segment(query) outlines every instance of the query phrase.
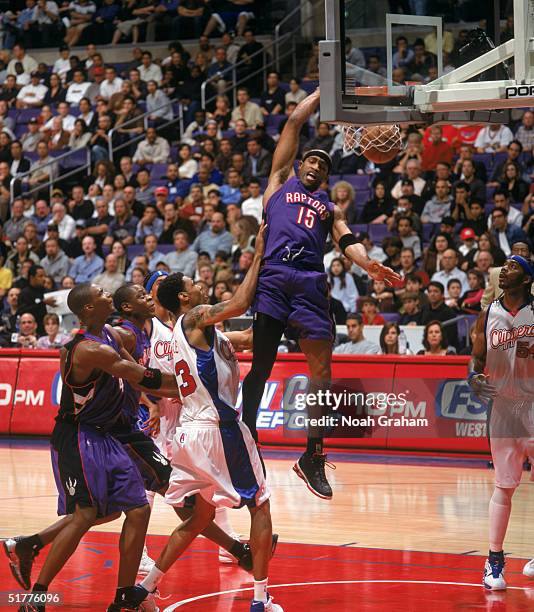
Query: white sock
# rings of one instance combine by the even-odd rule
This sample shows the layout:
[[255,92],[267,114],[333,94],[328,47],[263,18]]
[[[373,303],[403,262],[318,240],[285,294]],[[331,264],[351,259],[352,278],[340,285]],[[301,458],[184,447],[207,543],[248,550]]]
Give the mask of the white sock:
[[152,511],[154,505],[155,497],[156,493],[153,491],[146,491],[147,500],[151,510]]
[[491,551],[496,552],[503,550],[503,544],[506,533],[511,511],[511,500],[514,489],[504,489],[496,486],[489,504],[489,542]]
[[267,598],[267,578],[259,581],[254,580],[254,600],[260,602],[267,603],[268,599]]
[[149,592],[153,592],[164,575],[164,573],[155,566],[154,566],[148,574],[140,584],[144,588]]
[[234,532],[231,524],[229,520],[229,514],[227,508],[223,507],[217,507],[216,509],[214,521],[217,526],[228,535],[232,535]]

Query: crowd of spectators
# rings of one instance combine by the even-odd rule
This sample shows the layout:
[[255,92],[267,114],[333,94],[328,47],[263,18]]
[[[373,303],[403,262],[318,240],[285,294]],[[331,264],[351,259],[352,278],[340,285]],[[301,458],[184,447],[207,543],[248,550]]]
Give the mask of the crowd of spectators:
[[[125,281],[141,282],[149,270],[181,271],[206,285],[213,303],[228,298],[240,283],[252,262],[255,235],[262,217],[262,198],[279,134],[298,103],[315,87],[312,49],[303,77],[282,82],[279,73],[269,72],[265,87],[255,92],[244,86],[237,89],[235,106],[222,93],[203,111],[193,90],[209,74],[215,76],[256,46],[253,31],[244,29],[244,44],[239,48],[228,33],[217,45],[202,35],[197,54],[189,55],[178,42],[169,45],[169,57],[157,58],[135,46],[130,64],[121,66],[106,64],[96,46],[88,45],[86,57],[75,57],[65,45],[53,67],[37,63],[20,42],[14,45],[0,94],[0,296],[3,300],[0,339],[1,346],[51,346],[65,341],[56,319],[44,318],[54,299],[44,294],[88,281],[97,282],[112,293]],[[340,131],[314,118],[302,129],[298,152],[321,147],[333,157],[333,174],[323,187],[343,212],[368,254],[399,272],[403,281],[393,288],[373,281],[343,257],[336,244],[329,243],[324,265],[330,281],[332,314],[338,324],[347,324],[348,342],[341,343],[336,352],[411,352],[399,325],[424,325],[424,354],[448,354],[466,350],[456,324],[446,324],[460,315],[474,316],[498,295],[498,268],[510,252],[529,256],[534,232],[534,204],[531,192],[534,113],[527,109],[511,125],[403,127],[404,147],[393,161],[379,166],[343,149]],[[397,41],[397,60],[406,59],[407,77],[433,66],[432,54],[418,42]],[[91,173],[63,179],[64,170],[53,156],[69,149],[90,149],[92,161]],[[381,69],[374,58],[347,42],[347,55],[374,71]],[[383,325],[380,343],[370,347],[363,334],[364,325]],[[173,119],[176,98],[187,108],[183,133]],[[29,118],[25,124],[18,120],[25,112]],[[141,117],[147,110],[148,129]],[[109,158],[110,140],[115,153]]]

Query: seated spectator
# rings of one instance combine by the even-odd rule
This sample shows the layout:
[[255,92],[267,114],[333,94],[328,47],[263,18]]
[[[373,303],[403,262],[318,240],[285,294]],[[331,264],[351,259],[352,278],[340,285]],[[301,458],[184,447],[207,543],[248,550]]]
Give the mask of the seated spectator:
[[476,268],[474,268],[482,274],[485,283],[488,281],[489,277],[490,268],[492,268],[494,264],[493,257],[489,251],[479,251],[476,260]]
[[476,178],[474,164],[472,160],[466,159],[462,164],[462,173],[459,181],[455,182],[453,186],[455,190],[460,185],[469,185],[469,190],[470,198],[475,199],[482,202],[486,202],[486,185],[481,180]]
[[148,262],[148,269],[152,272],[156,270],[156,267],[159,262],[165,262],[165,255],[158,250],[158,244],[156,235],[150,234],[151,235],[146,235],[143,241],[144,249],[144,254]]
[[240,86],[237,91],[237,99],[238,105],[233,109],[231,117],[231,125],[235,126],[236,122],[240,119],[244,120],[247,126],[254,128],[263,123],[263,117],[260,108],[257,104],[250,101],[250,95],[248,89]]
[[432,54],[427,53],[424,41],[420,37],[414,41],[413,48],[414,55],[412,60],[405,65],[406,68],[412,79],[415,75],[419,75],[423,79],[428,77],[430,68],[436,65],[436,58]]
[[144,243],[146,237],[149,236],[155,235],[157,241],[163,230],[163,220],[158,217],[158,210],[156,205],[148,203],[145,208],[143,216],[138,222],[135,235],[135,239],[138,244]]
[[419,216],[413,209],[413,196],[401,196],[398,200],[391,216],[387,218],[386,223],[387,226],[390,231],[395,231],[397,228],[398,222],[401,217],[409,217],[412,223],[412,227],[415,232],[419,234],[422,230],[422,224]]
[[18,301],[18,307],[19,313],[31,313],[37,323],[37,329],[40,334],[44,333],[43,319],[47,312],[46,306],[56,306],[56,300],[51,297],[45,298],[45,287],[44,289],[46,275],[44,270],[39,264],[32,264],[28,270],[28,281],[20,293]]
[[86,94],[87,90],[90,86],[90,82],[86,81],[84,72],[80,68],[73,71],[73,82],[68,86],[65,101],[74,106],[78,106],[79,102]]
[[198,255],[190,246],[188,234],[183,230],[177,230],[174,234],[173,242],[175,251],[167,254],[164,261],[169,266],[171,273],[180,272],[189,277],[194,279]]
[[[70,134],[74,128],[75,118],[70,112],[70,105],[66,102],[60,102],[57,107],[58,115],[62,120],[62,128]],[[50,117],[44,124],[41,131],[45,132],[51,129],[54,117],[50,115]],[[43,112],[45,109],[43,106]]]
[[414,192],[417,196],[421,195],[425,187],[425,180],[420,176],[421,172],[421,167],[419,161],[412,159],[406,162],[406,177],[403,179],[399,179],[391,191],[392,198],[398,199],[402,194],[401,188],[404,180],[407,179],[411,181],[413,185]]
[[15,66],[18,62],[22,64],[24,73],[29,74],[38,68],[38,63],[33,57],[27,54],[23,43],[17,42],[12,49],[12,58],[8,64],[7,69],[7,75],[16,75]]
[[374,298],[370,296],[365,296],[358,299],[361,308],[362,314],[362,320],[365,325],[382,325],[386,322],[384,318],[378,311],[378,301]]
[[111,44],[115,45],[119,43],[122,37],[128,38],[131,34],[133,44],[135,45],[139,42],[140,32],[140,26],[144,24],[153,12],[155,8],[151,2],[139,2],[136,0],[123,0],[121,9],[119,13],[118,20]]
[[[428,304],[422,307],[420,321],[420,325],[426,325],[435,321],[445,322],[456,317],[454,311],[445,304],[445,289],[443,283],[436,281],[431,281],[427,288],[427,292]],[[457,327],[455,323],[446,327],[445,336],[449,345],[453,345],[457,342],[458,336]]]
[[97,126],[94,132],[91,136],[88,143],[91,149],[91,156],[96,168],[98,162],[103,161],[109,157],[110,130],[112,129],[112,123],[110,115],[99,115],[97,118]]
[[96,253],[96,242],[93,236],[86,235],[82,241],[82,247],[83,255],[76,257],[69,271],[69,276],[73,277],[76,283],[90,282],[94,277],[102,271],[104,262]]
[[421,215],[421,221],[424,223],[441,223],[443,217],[450,215],[452,213],[453,205],[453,199],[451,195],[451,187],[447,180],[437,180],[435,187],[435,194],[430,200],[426,202]]
[[317,129],[316,136],[304,144],[304,151],[315,149],[320,149],[328,153],[330,152],[334,143],[334,137],[331,132],[329,124],[325,122],[319,122]]
[[72,339],[72,336],[66,334],[60,330],[60,322],[57,314],[48,314],[44,316],[43,321],[46,335],[40,337],[37,342],[36,348],[43,349],[55,349],[60,348]]
[[493,153],[503,151],[505,151],[508,146],[513,139],[513,135],[509,127],[501,124],[490,124],[480,130],[475,141],[474,145],[478,153]]
[[346,181],[339,181],[333,186],[331,193],[331,201],[336,204],[341,211],[345,215],[346,221],[349,225],[356,223],[355,191],[351,184]]
[[523,150],[528,151],[532,151],[534,144],[534,111],[526,110],[523,115],[520,126],[518,128],[515,135],[516,140],[522,145]]
[[[468,290],[467,278],[464,272],[457,267],[458,261],[458,254],[454,249],[450,248],[443,252],[440,261],[441,269],[433,274],[431,280],[440,283],[445,287],[447,286],[450,279],[454,278],[460,281],[462,286],[461,290],[461,294]],[[449,297],[448,292],[445,292],[445,298]]]
[[146,108],[149,113],[149,120],[154,121],[157,125],[162,124],[173,119],[174,114],[171,102],[167,95],[162,90],[158,88],[158,83],[154,80],[150,80],[147,83]]
[[71,47],[76,46],[84,30],[91,25],[93,17],[96,12],[96,4],[90,0],[79,0],[76,2],[71,2],[69,5],[69,25],[67,28],[65,39],[65,44]]
[[485,183],[487,179],[487,172],[486,167],[483,162],[479,161],[473,159],[474,151],[473,147],[469,144],[461,144],[459,151],[459,156],[454,165],[453,172],[457,175],[459,179],[463,179],[462,168],[463,162],[466,160],[470,160],[473,162],[475,170],[475,177]]
[[523,151],[523,148],[521,144],[518,140],[513,140],[508,144],[507,151],[507,155],[506,159],[494,165],[492,171],[489,186],[498,187],[502,182],[506,180],[505,173],[505,167],[511,162],[515,164],[518,170],[518,175],[520,176],[526,171],[520,160],[520,157]]
[[356,307],[356,301],[359,295],[355,284],[351,274],[346,271],[343,262],[341,258],[336,258],[331,261],[329,272],[329,280],[331,296],[341,302],[346,313],[352,312]]
[[7,257],[4,267],[11,271],[13,278],[20,276],[24,263],[29,261],[32,264],[38,264],[39,260],[38,256],[30,250],[26,237],[20,234],[14,243],[14,247]]
[[270,153],[261,147],[261,143],[258,138],[253,137],[248,139],[247,144],[247,151],[245,155],[245,160],[246,162],[244,176],[246,178],[259,177],[257,178],[268,177],[270,173],[272,161],[272,157]]
[[107,66],[105,69],[105,79],[100,85],[100,96],[105,100],[110,100],[112,96],[120,92],[124,80],[117,76],[115,66]]
[[144,50],[142,56],[142,64],[137,67],[139,71],[141,80],[147,83],[152,80],[156,82],[159,85],[161,82],[163,77],[162,72],[160,67],[152,61],[152,55],[150,51]]
[[225,130],[229,129],[231,118],[231,112],[229,98],[225,95],[220,95],[216,97],[215,104],[215,109],[208,115],[210,120],[215,121],[219,130]]
[[149,171],[145,168],[141,168],[137,174],[137,178],[138,186],[135,192],[135,197],[137,201],[144,205],[151,203],[153,199],[154,195],[155,188],[150,183],[150,175]]
[[5,347],[10,345],[12,334],[17,333],[19,319],[18,310],[18,301],[21,290],[16,287],[12,287],[7,290],[7,294],[5,304],[0,310],[0,346]]
[[474,231],[470,228],[466,227],[461,230],[460,234],[460,238],[462,242],[458,249],[460,255],[464,258],[468,257],[470,253],[477,250],[476,236]]
[[57,286],[59,286],[64,277],[67,275],[70,267],[70,262],[67,256],[60,248],[58,239],[49,237],[44,243],[44,247],[46,255],[39,262],[45,271],[46,275],[51,276]]
[[31,78],[30,83],[22,87],[17,94],[16,107],[20,109],[29,108],[37,108],[43,105],[48,89],[45,85],[40,83],[40,76],[38,72],[34,71],[31,74]]
[[241,200],[241,193],[240,188],[242,184],[242,179],[239,173],[230,167],[227,177],[227,182],[221,186],[220,191],[221,201],[224,206],[227,206],[231,204],[239,204]]
[[359,220],[360,223],[370,223],[377,224],[384,223],[393,214],[394,202],[386,191],[386,184],[382,181],[377,181],[374,185],[374,194],[372,199],[366,202]]
[[382,242],[382,248],[387,257],[381,262],[388,267],[390,267],[396,271],[400,269],[401,266],[400,261],[400,254],[403,247],[402,241],[396,236],[386,236]]
[[120,6],[113,0],[105,0],[98,8],[94,16],[94,32],[99,43],[104,44],[108,44],[111,42],[115,28],[120,12]]
[[260,110],[264,116],[283,114],[285,106],[285,95],[284,91],[280,86],[280,77],[279,73],[275,71],[270,71],[267,76],[267,91],[263,93],[260,99]]
[[403,245],[403,248],[410,248],[413,250],[415,259],[419,259],[422,253],[421,248],[421,242],[419,237],[413,229],[413,223],[411,217],[407,216],[400,216],[397,222],[397,231]]
[[476,314],[481,311],[481,301],[484,293],[485,285],[485,281],[483,273],[476,269],[472,269],[467,272],[467,277],[469,286],[469,290],[462,295],[459,302],[459,306],[463,312],[470,314]]
[[405,291],[401,299],[403,308],[403,312],[399,321],[400,325],[419,325],[421,313],[420,306],[420,299],[418,293]]
[[76,185],[72,188],[71,199],[68,203],[68,210],[71,217],[75,220],[83,219],[86,220],[90,219],[93,215],[95,209],[93,203],[85,195],[83,185]]
[[[521,227],[523,218],[521,212],[521,211],[510,205],[510,197],[507,190],[495,190],[493,197],[493,201],[495,208],[501,208],[507,211],[506,219],[509,224],[517,227]],[[487,227],[491,228],[491,219],[488,217]]]
[[38,336],[39,335],[37,322],[35,316],[29,312],[25,312],[20,315],[19,322],[19,332],[12,334],[11,343],[11,347],[18,347],[26,349],[32,349],[37,348]]
[[396,50],[393,54],[392,62],[393,68],[404,67],[408,66],[413,60],[414,54],[413,50],[409,48],[408,41],[405,36],[401,35],[396,38],[395,42]]
[[297,78],[291,78],[289,82],[289,91],[285,95],[285,105],[287,106],[290,102],[294,103],[298,105],[301,101],[305,99],[308,95],[306,91],[300,88],[300,80]]
[[512,202],[523,202],[530,190],[530,186],[526,181],[521,178],[518,166],[515,162],[507,162],[504,168],[504,179],[500,185],[500,189],[507,192]]
[[63,129],[61,117],[57,116],[52,119],[52,124],[51,129],[46,132],[44,139],[48,147],[49,151],[63,151],[68,145],[70,138],[70,134]]
[[393,290],[387,287],[384,281],[380,280],[373,280],[369,289],[368,295],[376,300],[380,312],[396,312],[395,303],[395,299]]
[[24,173],[30,170],[31,164],[30,160],[25,157],[23,151],[21,142],[18,140],[12,140],[10,147],[10,154],[11,160],[9,172],[10,175],[15,178]]
[[383,327],[380,334],[380,346],[382,354],[387,354],[402,355],[409,354],[406,344],[405,338],[403,335],[397,322],[386,322]]
[[511,252],[511,245],[516,241],[527,242],[528,239],[521,228],[508,222],[507,217],[508,212],[505,208],[495,207],[491,213],[491,234],[500,248],[506,256],[509,256]]
[[469,211],[469,215],[463,224],[463,228],[468,228],[473,230],[476,236],[479,236],[487,230],[487,221],[484,206],[479,201],[473,201],[466,206]]
[[196,238],[191,248],[198,253],[204,251],[208,253],[213,261],[217,251],[224,251],[230,254],[232,245],[232,235],[226,229],[223,213],[215,212],[212,217],[210,225],[210,229],[203,232]]
[[455,348],[448,344],[443,328],[440,321],[436,320],[426,324],[423,334],[423,343],[424,349],[418,351],[418,355],[436,356],[453,355],[457,354]]
[[445,301],[445,304],[451,308],[458,316],[461,312],[459,304],[460,299],[463,292],[461,283],[457,278],[453,278],[448,281],[446,289],[448,296]]
[[353,46],[352,41],[349,37],[345,37],[345,58],[346,62],[355,66],[359,66],[361,68],[365,68],[366,64],[365,57],[362,51],[358,48]]
[[381,77],[386,77],[386,70],[381,64],[380,58],[377,54],[372,54],[368,56],[367,63],[367,68],[366,66],[367,71],[378,75]]
[[365,339],[363,332],[364,330],[364,323],[361,315],[356,313],[351,313],[347,315],[346,324],[349,341],[345,343],[341,344],[334,348],[333,354],[380,354],[380,350],[379,346]]
[[128,269],[130,265],[130,261],[128,259],[126,249],[121,241],[115,241],[111,248],[111,254],[115,255],[117,262],[117,271],[121,273],[121,274],[125,274]]
[[105,258],[104,271],[94,277],[93,282],[100,287],[107,291],[112,295],[116,292],[115,291],[125,283],[125,275],[118,270],[118,259],[113,253],[109,253]]
[[261,184],[258,178],[251,178],[248,184],[250,196],[241,203],[241,211],[243,216],[249,215],[254,217],[260,225],[263,214],[263,196],[261,192]]
[[453,149],[442,136],[442,130],[440,126],[432,126],[430,132],[430,141],[424,143],[421,164],[422,170],[426,172],[435,171],[438,162],[446,162],[450,164],[452,163]]
[[133,157],[133,161],[140,165],[159,163],[165,163],[168,159],[170,151],[169,143],[165,138],[158,136],[155,127],[149,127],[146,131],[146,138],[139,143]]

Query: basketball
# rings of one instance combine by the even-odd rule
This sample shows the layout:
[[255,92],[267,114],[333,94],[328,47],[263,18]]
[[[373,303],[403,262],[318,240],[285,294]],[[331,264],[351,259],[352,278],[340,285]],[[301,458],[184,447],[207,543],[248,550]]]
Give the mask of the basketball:
[[393,125],[377,125],[379,126],[361,127],[360,146],[364,156],[369,160],[375,163],[380,164],[388,162],[395,158],[400,149],[399,147],[390,148],[390,142],[397,137],[398,131],[398,127]]

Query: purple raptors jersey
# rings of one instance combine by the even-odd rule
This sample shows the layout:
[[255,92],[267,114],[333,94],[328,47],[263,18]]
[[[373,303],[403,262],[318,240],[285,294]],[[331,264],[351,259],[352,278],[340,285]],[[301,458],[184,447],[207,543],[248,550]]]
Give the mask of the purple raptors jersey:
[[[136,339],[136,344],[132,356],[137,363],[145,367],[147,367],[150,356],[150,341],[146,332],[140,329],[130,321],[122,319],[118,322],[118,326],[133,333]],[[123,407],[123,412],[120,420],[122,424],[127,424],[133,426],[137,424],[141,392],[136,389],[124,380],[125,392],[125,399]]]
[[125,397],[123,380],[102,371],[97,371],[94,377],[82,385],[77,385],[71,382],[72,359],[77,346],[83,341],[88,340],[110,346],[118,352],[119,346],[110,332],[105,327],[100,337],[94,336],[86,332],[80,332],[65,347],[67,351],[64,368],[64,375],[58,419],[77,423],[81,423],[108,430],[115,423],[121,413]]
[[327,239],[332,227],[334,215],[334,204],[330,202],[327,193],[322,191],[309,192],[296,175],[286,181],[282,187],[271,196],[267,204],[265,214],[267,224],[265,253],[264,260],[265,264],[287,265],[294,268],[324,272],[323,256]]

